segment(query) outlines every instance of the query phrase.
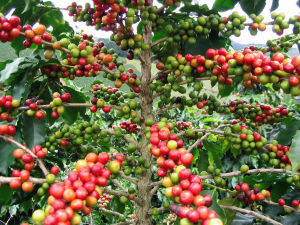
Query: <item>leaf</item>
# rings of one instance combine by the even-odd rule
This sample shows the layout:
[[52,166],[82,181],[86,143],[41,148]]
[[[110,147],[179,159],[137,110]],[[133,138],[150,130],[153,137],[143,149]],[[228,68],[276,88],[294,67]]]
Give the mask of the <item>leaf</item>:
[[154,33],[153,37],[152,38],[152,42],[154,42],[163,38],[167,36],[167,34],[165,30],[164,29],[160,29],[162,30],[159,30],[155,32]]
[[200,149],[199,154],[197,161],[197,167],[199,171],[199,172],[204,171],[206,171],[208,166],[209,166],[208,159],[208,155],[206,151],[201,150]]
[[[236,199],[238,198],[223,197],[225,198],[223,198],[218,202],[220,205],[231,206],[239,206],[240,202]],[[224,210],[227,220],[227,221],[226,225],[230,225],[234,218],[236,214],[236,212],[231,210],[226,209]]]
[[270,174],[263,173],[259,174],[255,174],[247,176],[243,178],[243,181],[253,186],[254,185],[259,186],[260,189],[266,189],[276,182],[284,181],[285,179],[285,175],[281,174]]
[[[0,173],[4,175],[7,175],[8,169],[14,162],[13,151],[17,148],[13,144],[6,142],[1,139],[0,142]],[[15,135],[14,136],[14,140],[18,141],[19,143],[21,140],[21,134],[20,130],[17,129],[17,131]]]
[[225,85],[225,88],[218,92],[220,93],[218,93],[223,99],[223,97],[227,97],[231,94],[234,89],[234,85],[233,83],[230,85]]
[[272,185],[271,194],[271,200],[275,202],[277,202],[279,198],[282,198],[280,197],[288,191],[288,189],[289,185],[285,182],[277,182],[276,184]]
[[233,9],[236,4],[239,0],[215,0],[215,1],[213,5],[213,9],[217,10],[218,11],[225,11],[231,9]]
[[200,38],[202,37],[196,37],[196,44],[189,44],[188,41],[184,41],[182,45],[182,50],[184,55],[185,54],[189,53],[195,55],[200,54],[205,55],[207,49],[212,48],[216,49],[217,48],[225,47],[227,44],[229,39],[222,36],[216,31],[212,31],[209,36],[208,39],[204,40]]
[[25,4],[25,7],[23,11],[21,12],[23,13],[27,12],[30,8],[31,4],[32,1],[30,0],[24,0]]
[[272,5],[270,11],[273,11],[277,9],[279,5],[279,0],[273,0]]
[[0,72],[0,83],[4,83],[10,76],[13,73],[17,72],[19,68],[19,66],[23,61],[24,63],[25,58],[18,58],[16,59],[12,62],[7,64],[5,68],[5,69]]
[[[87,108],[83,107],[65,107],[65,110],[62,116],[67,123],[70,124],[74,123],[74,121],[76,121],[78,116],[78,112],[82,117],[85,113]],[[72,88],[65,86],[64,89],[66,92],[70,93],[71,97],[71,102],[80,103],[85,103],[86,101],[86,96],[82,93],[77,91]]]
[[298,0],[296,4],[298,5],[299,8],[300,6],[300,0]]
[[246,12],[249,15],[253,13],[257,15],[261,13],[263,10],[266,4],[266,0],[251,0],[253,1],[245,0],[240,0],[240,3],[241,7],[245,13]]
[[187,5],[181,8],[180,9],[181,12],[186,12],[190,14],[192,12],[194,12],[198,14],[199,15],[207,15],[211,14],[211,12],[206,4],[202,4],[204,5],[188,5],[187,7]]
[[218,168],[220,168],[222,167],[221,158],[222,160],[221,151],[221,147],[220,145],[215,143],[208,140],[206,140],[203,142],[206,150],[207,150],[209,159],[210,162],[214,162]]
[[246,214],[236,213],[236,215],[234,219],[231,224],[232,225],[252,225],[255,218],[254,216]]
[[13,189],[12,189],[7,185],[4,185],[0,186],[0,201],[1,205],[3,205],[7,203],[8,203],[11,198],[13,193]]
[[137,32],[138,34],[142,34],[143,26],[142,22],[140,22],[137,27]]
[[276,138],[280,144],[285,145],[290,145],[292,140],[292,138],[296,133],[300,126],[300,120],[295,119],[297,118],[290,117],[288,118],[284,118],[281,122],[279,126],[279,131],[280,131],[277,137]]
[[46,123],[45,119],[42,119],[38,120],[34,117],[29,117],[25,115],[23,117],[23,124],[22,131],[26,145],[31,149],[32,148],[36,145],[40,144],[44,142],[46,137]]
[[300,143],[300,133],[299,129],[296,133],[296,134],[292,140],[292,142],[289,153],[289,158],[291,161],[292,167],[292,171],[295,172],[300,168],[300,153],[299,149]]
[[203,190],[205,191],[201,191],[201,195],[203,195],[207,194],[211,196],[213,200],[213,203],[211,207],[209,208],[215,211],[218,215],[221,220],[222,220],[225,225],[227,221],[227,220],[224,210],[221,208],[218,202],[218,192],[215,190]]

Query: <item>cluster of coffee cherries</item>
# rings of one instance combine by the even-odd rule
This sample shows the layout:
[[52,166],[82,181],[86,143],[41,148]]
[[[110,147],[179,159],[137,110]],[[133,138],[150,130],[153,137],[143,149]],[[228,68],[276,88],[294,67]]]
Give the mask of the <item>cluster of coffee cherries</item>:
[[106,87],[102,84],[95,84],[91,86],[93,87],[92,88],[94,96],[91,100],[91,102],[94,106],[95,105],[100,108],[103,104],[105,102],[108,104],[114,104],[123,103],[127,94],[124,93],[117,88],[113,88],[110,86]]
[[260,126],[267,123],[271,125],[278,122],[283,118],[287,117],[288,116],[292,116],[292,115],[291,111],[290,113],[287,108],[281,105],[275,108],[274,106],[274,108],[268,105],[266,105],[255,103],[250,104],[245,101],[239,100],[235,101],[230,101],[229,106],[230,112],[235,114],[236,118],[239,118],[240,120],[249,119],[257,125]]
[[37,191],[37,195],[40,196],[44,196],[47,191],[48,191],[51,184],[55,183],[56,179],[56,176],[59,172],[60,171],[58,166],[53,166],[50,171],[51,173],[46,176],[46,182],[41,185]]
[[104,3],[99,0],[93,0],[94,5],[92,8],[89,3],[85,3],[85,8],[75,2],[74,1],[69,7],[68,5],[69,15],[72,16],[74,21],[86,22],[87,25],[95,26],[96,29],[103,29],[107,31],[115,29],[117,24],[117,19],[122,16],[122,14],[126,13],[127,9],[123,4],[118,3],[113,0],[107,1]]
[[138,133],[137,124],[135,124],[129,121],[124,121],[120,123],[120,127],[130,133],[134,133],[136,134]]
[[272,142],[266,146],[267,150],[269,150],[269,153],[265,153],[262,155],[262,159],[269,162],[271,166],[283,168],[288,168],[289,166],[287,165],[291,165],[291,162],[288,156],[290,150],[289,146],[284,146],[280,144],[279,144],[277,140],[272,140]]
[[252,190],[250,190],[250,185],[242,181],[240,181],[236,187],[235,186],[235,190],[239,193],[237,195],[237,199],[244,202],[248,204],[252,204],[256,201],[262,201],[265,199],[270,198],[271,195],[269,191],[267,190],[263,190],[260,192],[259,188],[255,188]]
[[[45,210],[39,209],[33,212],[32,219],[35,224],[43,223],[45,225],[52,225],[60,223],[70,223],[76,225],[81,223],[81,217],[78,212],[80,211],[85,215],[91,214],[92,208],[96,206],[100,197],[103,193],[101,187],[107,186],[107,181],[110,177],[111,173],[116,173],[120,170],[123,158],[121,154],[116,155],[115,159],[111,160],[109,154],[104,152],[99,153],[101,154],[89,153],[86,155],[85,159],[77,161],[75,167],[77,169],[69,172],[68,176],[63,183],[59,182],[54,183],[50,186],[49,191],[48,204]],[[104,168],[106,164],[107,168]]]
[[13,116],[17,114],[18,112],[13,108],[16,108],[20,106],[20,100],[14,100],[11,95],[8,95],[0,97],[0,120],[3,121],[12,122],[13,120]]
[[60,115],[64,113],[64,109],[63,102],[67,102],[70,101],[71,97],[72,96],[68,93],[63,93],[61,96],[58,92],[54,92],[56,93],[53,93],[53,99],[51,103],[50,101],[50,107],[52,108],[52,112],[51,115],[52,119],[57,120],[60,116]]
[[181,122],[177,122],[177,127],[178,125],[179,130],[183,130],[189,128],[191,126],[190,122],[189,122],[179,121]]
[[35,156],[40,159],[44,158],[47,155],[48,151],[46,148],[43,148],[39,145],[37,145],[31,149],[32,153],[25,153],[24,149],[19,148],[14,150],[13,155],[15,159],[21,159],[24,164],[24,169],[20,171],[21,170],[13,170],[12,175],[14,178],[10,180],[9,184],[12,189],[17,189],[22,186],[22,190],[25,192],[30,192],[32,191],[34,187],[33,182],[29,181],[30,175],[30,171],[31,171],[35,168],[34,161],[34,156]]
[[110,201],[112,198],[112,196],[106,193],[103,193],[99,198],[100,202],[98,206],[101,208],[104,208],[108,206],[110,202]]
[[16,130],[15,126],[13,125],[2,124],[1,126],[0,124],[0,135],[4,135],[13,136],[15,134]]
[[[299,204],[300,206],[299,201],[299,200],[294,199],[292,202],[292,206],[297,209],[300,209]],[[286,203],[284,199],[280,198],[282,199],[278,199],[278,204],[281,206],[285,206]]]
[[[230,127],[227,127],[223,130],[225,131],[225,135],[227,135],[232,144],[231,147],[234,151],[238,151],[242,150],[246,152],[251,152],[254,154],[258,154],[258,151],[262,150],[262,149],[268,142],[266,138],[262,137],[259,133],[251,131],[246,125],[242,125],[235,123],[238,121],[233,121],[234,124]],[[239,137],[233,136],[229,136],[233,133],[232,132],[239,135]]]
[[171,215],[170,213],[166,219],[163,219],[163,224],[166,224],[175,223],[176,219],[177,219],[177,215],[175,213],[171,213]]
[[[197,223],[201,220],[203,224],[208,224],[212,220],[217,220],[220,225],[224,223],[218,219],[218,215],[213,211],[208,209],[212,203],[212,198],[208,195],[200,195],[202,188],[202,183],[200,177],[197,175],[193,175],[190,169],[186,168],[188,166],[193,162],[193,155],[184,148],[182,139],[178,139],[176,134],[171,132],[171,126],[164,120],[155,123],[149,119],[145,123],[150,126],[150,144],[149,149],[154,156],[157,157],[156,163],[159,168],[157,171],[157,175],[162,178],[162,184],[165,188],[165,195],[170,198],[171,198],[176,202],[180,203],[185,206],[174,207],[170,206],[171,210],[180,216],[180,223],[186,222],[189,223]],[[189,207],[192,203],[196,207],[196,209]]]
[[36,100],[38,99],[34,97],[30,99],[27,99],[25,102],[25,104],[30,108],[25,112],[27,116],[35,116],[36,119],[40,119],[44,118],[45,114],[45,112],[44,111],[39,109],[39,105],[41,105],[45,102],[42,100]]
[[14,38],[18,37],[19,36],[21,31],[22,31],[22,27],[20,25],[20,18],[14,15],[9,18],[11,19],[6,19],[1,13],[0,16],[0,41],[4,43],[10,41],[10,42],[14,40]]

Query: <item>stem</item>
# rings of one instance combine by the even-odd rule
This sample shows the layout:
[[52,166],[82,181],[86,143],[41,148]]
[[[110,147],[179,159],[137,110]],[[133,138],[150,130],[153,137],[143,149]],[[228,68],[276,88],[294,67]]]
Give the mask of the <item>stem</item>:
[[221,191],[226,192],[233,194],[237,192],[235,191],[234,191],[227,189],[216,186],[208,183],[203,182],[202,184],[205,186],[217,189]]
[[[42,184],[46,182],[46,179],[38,178],[30,177],[28,181],[29,181],[35,184]],[[4,184],[8,184],[11,180],[16,178],[18,177],[6,177],[0,176],[0,183]]]
[[230,206],[220,205],[221,208],[230,210],[243,213],[246,214],[248,214],[254,216],[263,220],[271,224],[276,225],[282,225],[282,224],[268,217],[253,211],[244,209],[234,206]]
[[151,47],[153,47],[161,43],[162,42],[166,41],[169,37],[167,36],[165,37],[160,39],[156,41],[151,44]]
[[132,177],[128,176],[127,176],[121,171],[117,173],[119,174],[117,175],[121,175],[119,176],[131,182],[132,183],[137,184],[138,180]]
[[33,156],[34,160],[35,158],[37,162],[45,177],[46,176],[49,174],[49,173],[44,164],[30,149],[24,146],[18,142],[14,140],[11,138],[1,135],[0,134],[0,138],[1,138],[6,141],[11,143],[22,149],[29,154]]
[[116,216],[123,217],[123,214],[122,214],[118,212],[114,211],[99,207],[99,211],[103,211],[102,212]]
[[296,213],[300,212],[300,209],[298,209],[291,207],[287,205],[284,205],[282,206],[275,202],[269,200],[265,200],[262,202],[264,202],[271,205],[283,207],[288,209],[294,212],[298,212]]
[[179,108],[183,106],[183,104],[172,104],[174,105],[170,105],[157,111],[158,112],[154,113],[154,116],[156,116],[164,113],[170,110],[175,108]]
[[[269,169],[255,169],[249,170],[245,173],[240,172],[242,171],[235,171],[227,173],[223,173],[218,176],[221,177],[225,177],[238,176],[244,174],[251,175],[249,174],[264,173],[281,173],[292,174],[296,174],[291,171],[283,169],[279,169],[271,168]],[[201,179],[212,179],[215,177],[212,175],[203,175],[205,176],[200,176]]]

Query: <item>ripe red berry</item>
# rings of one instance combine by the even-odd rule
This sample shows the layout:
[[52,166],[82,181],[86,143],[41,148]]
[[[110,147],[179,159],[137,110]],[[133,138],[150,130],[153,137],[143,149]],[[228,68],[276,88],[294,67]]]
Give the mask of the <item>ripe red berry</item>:
[[297,208],[299,205],[299,201],[297,200],[293,200],[292,203],[293,207]]
[[278,199],[278,204],[281,206],[285,205],[285,200],[283,199]]

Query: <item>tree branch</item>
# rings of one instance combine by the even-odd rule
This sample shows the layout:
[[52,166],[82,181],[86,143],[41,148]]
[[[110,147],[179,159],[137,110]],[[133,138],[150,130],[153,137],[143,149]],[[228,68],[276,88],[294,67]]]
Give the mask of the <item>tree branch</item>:
[[111,180],[113,184],[121,189],[121,190],[126,192],[126,190],[121,184],[118,180],[114,179]]
[[122,214],[118,212],[114,211],[99,207],[99,211],[103,211],[102,212],[116,216],[123,217],[123,214]]
[[269,200],[265,200],[262,202],[264,202],[271,205],[283,207],[288,209],[294,212],[300,212],[300,209],[298,209],[291,207],[287,205],[284,205],[282,206],[275,202]]
[[150,186],[152,187],[159,186],[162,184],[162,180],[156,182],[152,182]]
[[119,170],[118,175],[119,175],[123,178],[135,184],[137,184],[138,180],[135,178],[128,176],[125,175],[124,172],[120,171]]
[[[38,178],[30,177],[28,181],[29,181],[35,184],[42,184],[46,182],[46,179]],[[11,180],[16,178],[18,177],[6,177],[0,176],[0,183],[4,184],[8,184]]]
[[[227,173],[223,173],[217,176],[221,177],[225,177],[238,176],[244,174],[251,175],[249,174],[264,173],[279,173],[294,174],[296,174],[289,170],[281,169],[270,168],[268,169],[256,169],[248,170],[246,173],[242,173],[241,171],[235,171]],[[212,179],[215,177],[212,175],[203,175],[205,176],[200,176],[201,179]]]
[[162,108],[155,113],[154,112],[154,117],[156,117],[156,116],[164,113],[170,110],[175,108],[179,108],[183,106],[183,104],[172,104],[174,105],[170,105],[164,108]]
[[156,185],[158,186],[153,187],[150,192],[150,196],[153,196],[157,191],[160,187],[160,185]]
[[[139,150],[141,147],[139,143],[130,137],[124,134],[122,134],[122,137],[128,142],[130,142],[136,145]],[[112,130],[107,130],[109,134],[114,135],[115,135],[115,132]]]
[[162,42],[166,41],[169,37],[167,36],[165,37],[160,39],[156,41],[151,44],[151,48],[161,43]]
[[40,159],[28,148],[24,146],[18,142],[14,140],[11,138],[5,137],[7,136],[0,135],[0,139],[1,138],[6,141],[11,143],[22,149],[29,154],[32,155],[33,158],[36,159],[37,162],[45,177],[46,176],[49,174],[49,173],[41,159]]
[[234,206],[230,206],[220,205],[221,208],[230,210],[243,213],[246,214],[248,214],[254,216],[263,220],[271,224],[276,225],[282,225],[282,224],[266,216],[265,216],[253,211],[244,209]]
[[[42,42],[40,42],[46,46],[53,48],[53,43],[45,41],[46,40],[42,40]],[[63,47],[61,47],[60,50],[64,51],[65,53],[69,53],[71,52],[67,49]],[[25,33],[24,32],[20,32],[20,35],[26,37]]]
[[189,147],[187,151],[190,152],[196,147],[197,147],[199,143],[200,143],[212,133],[207,132],[205,135],[204,135],[194,143],[194,144]]

